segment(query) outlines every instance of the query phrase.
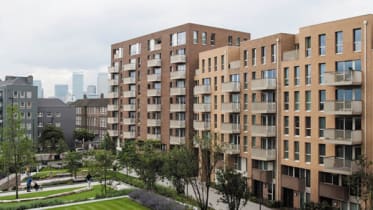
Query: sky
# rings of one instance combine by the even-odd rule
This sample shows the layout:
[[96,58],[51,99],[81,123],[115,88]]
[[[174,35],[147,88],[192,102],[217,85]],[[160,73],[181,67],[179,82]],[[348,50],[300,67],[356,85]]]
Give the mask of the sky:
[[281,32],[288,33],[297,33],[300,27],[350,17],[373,13],[373,0],[226,0],[135,0],[131,1],[127,0],[0,0],[0,79],[4,79],[6,75],[26,76],[33,75],[35,80],[42,80],[45,97],[54,96],[54,84],[71,84],[72,72],[82,72],[85,76],[85,86],[96,83],[96,73],[101,72],[107,72],[107,67],[110,63],[110,46],[114,43],[189,22],[237,30],[251,33],[253,39]]

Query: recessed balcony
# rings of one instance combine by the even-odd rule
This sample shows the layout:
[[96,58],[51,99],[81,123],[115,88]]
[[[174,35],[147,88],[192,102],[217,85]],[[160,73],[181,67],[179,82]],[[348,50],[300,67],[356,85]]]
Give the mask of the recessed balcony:
[[252,102],[252,104],[251,109],[252,113],[258,114],[263,113],[276,113],[276,103],[274,102]]
[[170,128],[185,128],[185,120],[170,120]]
[[123,84],[132,84],[136,83],[136,77],[125,77],[127,78],[123,78]]
[[116,130],[107,130],[110,137],[114,137],[118,136],[118,131]]
[[147,96],[150,97],[157,96],[161,96],[161,89],[160,88],[158,89],[148,89],[147,92]]
[[161,139],[161,135],[159,134],[147,134],[147,139],[150,140],[160,140]]
[[262,79],[252,80],[251,83],[251,90],[272,90],[276,89],[276,79],[272,78],[268,78],[266,79]]
[[224,113],[239,112],[240,112],[240,103],[223,103],[221,108],[221,112]]
[[157,59],[152,59],[147,61],[147,66],[150,67],[160,67],[161,65],[161,59],[155,58]]
[[240,82],[225,82],[227,83],[223,83],[222,86],[222,92],[239,92],[240,90]]
[[118,92],[109,92],[108,94],[108,98],[118,98],[119,95]]
[[272,171],[270,170],[264,170],[256,168],[252,168],[252,179],[260,181],[264,183],[271,183],[273,178],[272,173]]
[[132,97],[136,97],[136,90],[130,90],[128,91],[123,91],[122,96],[123,94],[123,97],[127,98]]
[[109,120],[107,121],[109,125],[110,124],[117,124],[118,122],[118,118],[116,117],[108,117],[107,119]]
[[252,148],[251,153],[251,158],[254,159],[258,160],[269,161],[276,160],[276,149],[268,149],[256,148]]
[[170,73],[170,78],[171,80],[178,79],[185,79],[186,77],[186,71],[174,71]]
[[267,137],[272,137],[276,136],[276,126],[266,125],[252,125],[251,128],[252,136]]
[[147,111],[150,112],[156,112],[161,111],[161,104],[148,104],[147,107]]
[[184,104],[170,104],[170,112],[185,112],[186,110],[186,105]]
[[137,70],[136,69],[136,63],[127,63],[129,64],[124,64],[123,67],[123,71]]
[[224,144],[223,149],[224,153],[232,155],[236,154],[240,154],[240,145],[238,144]]
[[195,86],[194,89],[194,95],[205,94],[210,94],[211,92],[211,86],[209,85],[197,85],[199,86]]
[[357,71],[349,70],[350,71],[336,72],[325,72],[325,79],[324,84],[331,86],[336,86],[355,85],[361,85],[362,83],[362,75],[361,71]]
[[150,127],[159,127],[161,124],[161,120],[159,119],[147,119],[147,126]]
[[109,106],[108,104],[107,110],[110,111],[118,111],[118,105],[116,105],[110,104]]
[[133,139],[137,136],[136,135],[134,131],[123,131],[122,133],[122,137],[128,139]]
[[297,192],[304,192],[305,190],[305,180],[300,178],[295,177],[286,175],[283,174],[281,177],[281,185],[286,188],[291,189]]
[[362,142],[362,131],[360,130],[353,130],[333,129],[325,129],[324,134],[324,140],[328,143],[337,144],[348,145],[361,144]]
[[170,136],[170,144],[173,145],[184,145],[185,143],[185,136]]
[[123,111],[136,111],[136,104],[126,104],[122,105],[123,109],[122,107]]
[[136,123],[136,119],[134,118],[123,118],[123,124],[128,125],[134,125]]
[[351,175],[359,170],[359,165],[358,167],[357,161],[353,160],[339,159],[341,158],[333,157],[325,157],[324,160],[324,171],[332,173],[348,175]]
[[109,79],[108,82],[110,86],[117,86],[119,84],[118,79]]
[[199,104],[194,104],[193,107],[194,112],[210,112],[211,110],[211,104],[207,103],[203,103]]
[[211,126],[211,122],[209,121],[199,121],[195,120],[193,123],[193,126],[195,130],[204,131],[210,130]]
[[326,101],[325,104],[325,108],[324,110],[325,114],[338,115],[358,115],[362,113],[362,101]]
[[147,80],[148,82],[152,82],[161,81],[161,74],[149,74],[151,75],[147,75]]
[[176,87],[174,88],[170,88],[170,94],[171,96],[178,95],[184,95],[186,94],[186,90],[185,87]]
[[221,133],[229,133],[227,134],[234,133],[240,133],[240,124],[238,123],[222,123],[221,126]]
[[170,59],[170,63],[174,64],[175,63],[185,63],[186,61],[186,55],[172,55]]

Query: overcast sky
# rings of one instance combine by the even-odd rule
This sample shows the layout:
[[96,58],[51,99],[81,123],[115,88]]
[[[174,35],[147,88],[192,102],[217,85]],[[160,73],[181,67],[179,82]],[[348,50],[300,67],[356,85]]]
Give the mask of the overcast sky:
[[45,96],[52,96],[54,92],[54,84],[71,84],[71,76],[74,71],[83,72],[85,76],[85,85],[96,84],[96,72],[106,72],[109,64],[110,48],[111,44],[163,29],[189,22],[250,32],[254,38],[280,32],[297,33],[299,27],[349,17],[373,13],[373,0],[184,0],[52,0],[0,0],[0,79],[4,79],[6,75],[33,75],[35,80],[42,80]]

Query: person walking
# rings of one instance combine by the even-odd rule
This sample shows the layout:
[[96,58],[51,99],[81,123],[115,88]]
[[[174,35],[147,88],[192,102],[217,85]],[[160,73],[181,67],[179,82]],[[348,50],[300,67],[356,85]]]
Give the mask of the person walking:
[[86,178],[88,185],[88,189],[91,189],[91,181],[92,177],[89,172],[86,177]]

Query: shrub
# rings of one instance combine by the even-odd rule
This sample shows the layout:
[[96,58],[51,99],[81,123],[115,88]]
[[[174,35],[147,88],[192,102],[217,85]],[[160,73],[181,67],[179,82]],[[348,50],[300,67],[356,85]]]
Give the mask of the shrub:
[[148,191],[142,190],[134,190],[133,192],[129,193],[129,196],[133,199],[145,206],[153,210],[184,210],[188,208],[168,198]]

